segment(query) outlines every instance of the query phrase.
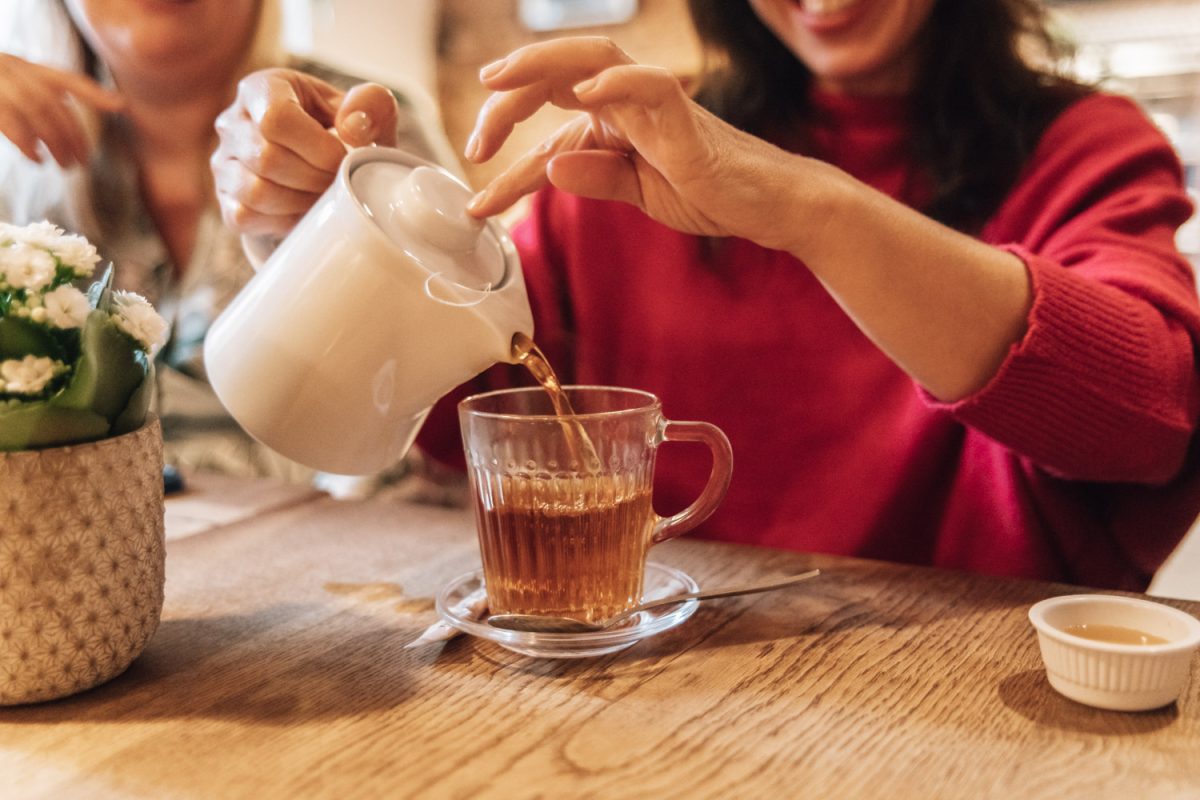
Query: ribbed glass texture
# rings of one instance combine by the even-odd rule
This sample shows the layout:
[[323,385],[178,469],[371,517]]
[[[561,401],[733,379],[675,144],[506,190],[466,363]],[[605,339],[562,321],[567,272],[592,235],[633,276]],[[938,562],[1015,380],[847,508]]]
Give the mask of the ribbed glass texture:
[[526,416],[463,413],[461,417],[490,612],[566,616],[588,621],[603,620],[640,602],[646,555],[656,517],[651,503],[652,479],[660,413],[656,404],[637,408],[646,395],[619,390],[593,389],[572,401],[579,415],[569,421],[540,413],[544,409],[520,409]]

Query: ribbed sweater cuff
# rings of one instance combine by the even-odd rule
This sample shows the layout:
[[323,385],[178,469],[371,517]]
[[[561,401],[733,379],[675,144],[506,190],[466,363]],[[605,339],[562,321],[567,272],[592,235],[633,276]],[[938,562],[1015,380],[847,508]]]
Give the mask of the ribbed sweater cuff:
[[1164,386],[1164,374],[1186,380],[1180,370],[1164,369],[1164,359],[1173,355],[1154,351],[1155,342],[1161,346],[1162,320],[1146,302],[1013,245],[1002,248],[1022,258],[1030,273],[1033,298],[1026,334],[1010,351],[994,378],[977,393],[956,403],[942,403],[922,391],[929,405],[949,411],[955,418],[1065,477],[1112,478],[1114,452],[1133,435],[1144,440],[1116,456],[1127,468],[1162,455],[1155,450],[1168,445],[1178,433],[1180,421],[1170,412],[1168,397],[1179,397],[1178,386]]

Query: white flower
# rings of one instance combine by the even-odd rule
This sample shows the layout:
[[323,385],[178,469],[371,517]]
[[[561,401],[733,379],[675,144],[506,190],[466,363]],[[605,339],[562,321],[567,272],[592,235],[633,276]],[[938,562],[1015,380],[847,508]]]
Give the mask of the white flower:
[[0,362],[0,389],[11,394],[20,394],[35,395],[40,393],[53,377],[66,369],[63,363],[50,358],[28,355],[19,360],[10,359]]
[[38,290],[49,284],[54,278],[57,265],[53,256],[44,249],[21,242],[16,242],[6,247],[0,247],[0,273],[9,286],[15,289]]
[[137,293],[125,291],[115,291],[112,295],[113,319],[116,326],[137,340],[152,355],[165,343],[167,334],[167,324],[146,299]]
[[4,222],[0,222],[0,246],[6,245],[19,239],[22,228],[19,226]]
[[43,295],[42,300],[48,321],[57,328],[81,328],[91,309],[86,295],[78,289],[69,285],[62,285]]
[[62,264],[72,269],[76,277],[87,277],[92,275],[96,264],[101,260],[96,248],[82,236],[74,235],[65,235],[49,247]]
[[11,242],[27,244],[49,250],[64,233],[63,229],[47,221],[37,222],[22,226],[6,225],[2,231],[3,238]]
[[4,224],[0,225],[0,243],[9,242],[26,245],[46,251],[59,260],[63,266],[71,268],[76,277],[86,277],[91,275],[100,259],[95,247],[83,236],[67,233],[59,227],[47,221],[43,221],[23,226]]

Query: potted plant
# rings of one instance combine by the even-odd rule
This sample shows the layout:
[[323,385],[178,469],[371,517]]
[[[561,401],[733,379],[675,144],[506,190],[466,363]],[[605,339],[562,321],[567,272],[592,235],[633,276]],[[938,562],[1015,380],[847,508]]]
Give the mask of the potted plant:
[[153,389],[153,354],[165,339],[166,324],[149,303],[136,294],[111,290],[112,266],[86,292],[77,287],[91,278],[100,257],[88,240],[45,222],[22,227],[0,223],[0,705],[47,700],[92,687],[121,673],[142,650],[157,626],[162,607],[164,574],[162,444],[159,423],[148,411]]

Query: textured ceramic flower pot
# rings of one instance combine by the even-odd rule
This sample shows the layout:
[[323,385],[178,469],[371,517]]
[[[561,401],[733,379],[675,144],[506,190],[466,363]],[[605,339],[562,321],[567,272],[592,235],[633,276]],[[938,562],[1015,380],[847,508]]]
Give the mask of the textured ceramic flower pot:
[[160,621],[164,585],[164,519],[161,427],[153,416],[137,431],[96,442],[41,450],[0,453],[0,706],[60,698],[95,686],[121,674],[142,651]]

